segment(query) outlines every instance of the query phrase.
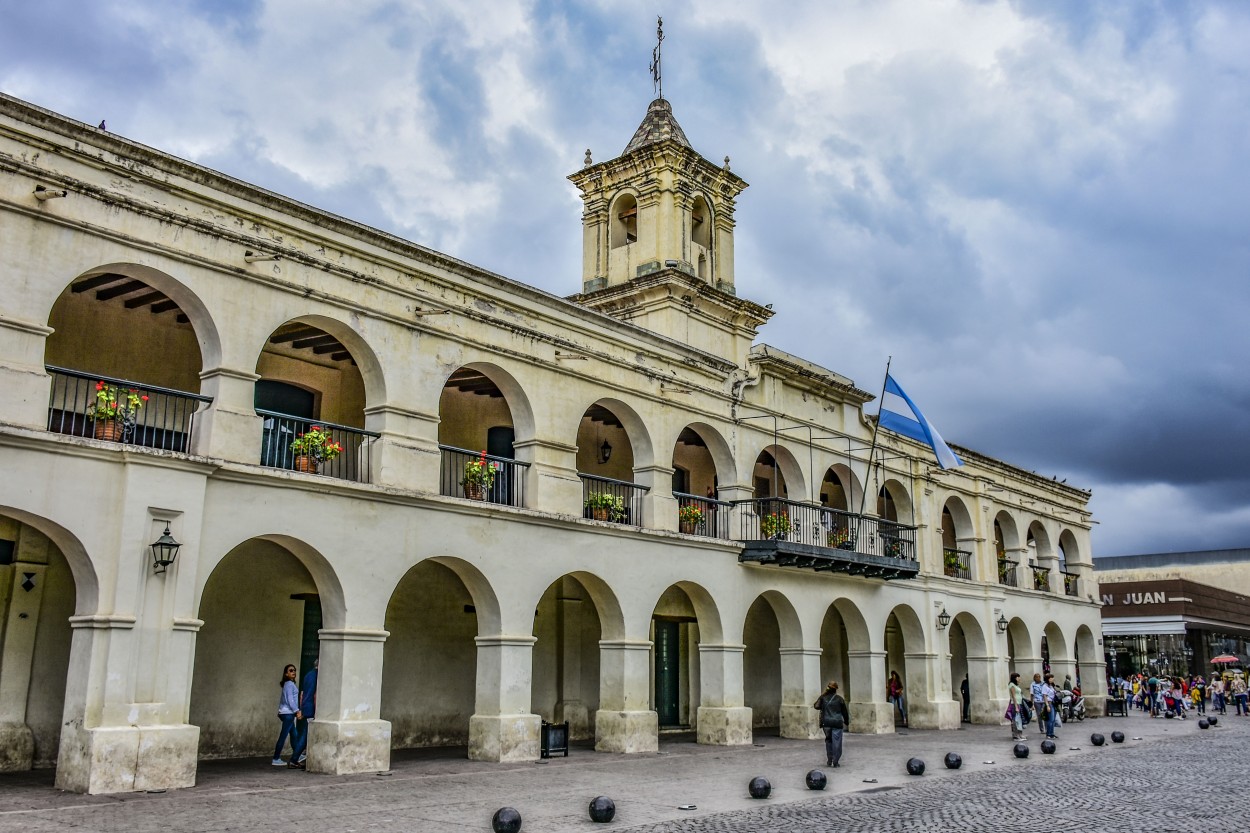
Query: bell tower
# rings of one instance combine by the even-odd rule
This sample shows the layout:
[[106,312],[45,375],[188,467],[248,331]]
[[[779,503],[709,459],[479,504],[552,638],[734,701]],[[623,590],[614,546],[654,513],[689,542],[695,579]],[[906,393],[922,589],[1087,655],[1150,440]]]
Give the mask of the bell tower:
[[620,157],[595,165],[588,150],[583,168],[568,178],[580,189],[584,204],[582,292],[570,298],[574,301],[742,364],[759,326],[771,316],[771,311],[736,296],[734,265],[735,200],[748,184],[730,170],[728,156],[723,165],[716,165],[695,152],[674,116],[671,104],[661,96],[650,103],[645,117]]

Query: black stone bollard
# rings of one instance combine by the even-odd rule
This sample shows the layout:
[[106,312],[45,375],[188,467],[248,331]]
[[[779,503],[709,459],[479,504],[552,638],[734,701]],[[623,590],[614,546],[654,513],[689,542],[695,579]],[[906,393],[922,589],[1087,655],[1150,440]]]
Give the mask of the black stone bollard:
[[1217,726],[1219,722],[1218,717],[1214,715],[1210,715],[1207,719],[1210,726]]
[[751,797],[755,799],[763,799],[768,797],[771,793],[771,783],[765,777],[755,777],[750,782],[748,786],[748,790]]
[[1013,752],[1016,757],[1022,759],[1028,757],[1030,749],[1026,743],[1017,743],[1013,748]]
[[1170,711],[1169,711],[1165,713],[1165,718],[1168,719],[1173,719],[1175,715]]
[[925,762],[918,758],[910,758],[906,764],[906,770],[909,775],[918,776],[923,774],[925,770]]
[[1198,724],[1199,728],[1204,730],[1209,728],[1211,723],[1206,719],[1199,719]]
[[1105,742],[1105,739],[1103,735],[1099,733],[1093,733],[1090,738],[1091,742],[1094,746],[1103,746]]
[[812,790],[823,790],[826,788],[828,781],[826,774],[820,770],[812,770],[807,773],[805,780],[807,787]]
[[511,807],[504,807],[497,810],[492,818],[492,828],[495,833],[518,833],[522,825],[522,820],[521,816],[517,810]]
[[1113,743],[1123,743],[1125,740],[1125,736],[1123,732],[1117,730],[1111,733],[1111,739]]
[[1042,753],[1047,755],[1054,754],[1056,750],[1056,746],[1054,742],[1050,740],[1044,740],[1040,745]]
[[949,769],[956,770],[960,768],[962,764],[962,758],[956,753],[950,752],[945,755],[944,760],[945,767]]
[[606,823],[613,820],[615,813],[615,805],[613,800],[605,796],[598,796],[591,801],[589,805],[589,816],[592,821],[598,823]]

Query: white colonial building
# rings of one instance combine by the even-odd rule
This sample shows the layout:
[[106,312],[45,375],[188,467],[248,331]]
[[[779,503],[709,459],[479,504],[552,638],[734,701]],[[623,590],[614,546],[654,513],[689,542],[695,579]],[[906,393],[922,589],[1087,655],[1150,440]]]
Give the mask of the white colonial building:
[[[1042,667],[1103,681],[1086,493],[960,448],[963,468],[935,472],[930,449],[887,433],[870,467],[870,394],[839,374],[754,341],[770,310],[737,294],[734,266],[735,201],[747,183],[693,151],[664,100],[655,101],[623,154],[572,175],[585,201],[582,293],[563,299],[6,96],[0,96],[0,770],[56,766],[59,787],[93,793],[191,786],[200,758],[265,755],[275,741],[280,670],[321,657],[318,718],[312,726],[309,769],[333,774],[386,769],[392,748],[466,745],[471,758],[505,762],[539,757],[540,721],[564,722],[603,752],[651,752],[667,729],[693,729],[702,744],[746,744],[760,728],[803,739],[817,734],[811,704],[828,678],[840,679],[858,732],[894,731],[884,685],[891,669],[904,677],[911,727],[954,728],[960,721],[959,682],[968,674],[974,722],[1000,722],[1009,671]],[[314,424],[343,450],[331,460],[295,454]],[[172,561],[156,544],[166,534],[181,545]],[[488,475],[473,478],[485,450]]]

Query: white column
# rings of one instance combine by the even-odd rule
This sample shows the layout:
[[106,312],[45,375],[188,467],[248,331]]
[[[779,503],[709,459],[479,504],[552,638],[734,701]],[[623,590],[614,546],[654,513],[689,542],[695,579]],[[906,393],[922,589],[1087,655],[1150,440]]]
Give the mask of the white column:
[[44,358],[46,339],[54,330],[40,323],[0,315],[0,390],[4,391],[4,396],[0,398],[0,422],[35,428],[45,428],[47,424],[51,378],[44,371]]
[[894,729],[894,707],[885,700],[886,675],[885,670],[887,653],[883,651],[861,650],[847,650],[848,661],[846,697],[851,715],[851,730],[860,733],[892,733]]
[[752,710],[744,705],[743,667],[744,644],[700,644],[700,705],[697,711],[697,743],[714,745],[746,745],[752,743]]
[[255,413],[255,383],[260,377],[253,372],[231,368],[219,367],[201,372],[201,394],[212,398],[212,402],[207,408],[196,413],[192,450],[195,454],[246,463],[255,464],[260,461],[263,418]]
[[780,707],[780,733],[782,737],[804,739],[815,739],[823,737],[819,724],[819,713],[811,706],[824,690],[820,674],[820,659],[822,652],[820,648],[799,648],[780,648],[782,691],[782,701]]
[[430,492],[438,492],[440,485],[441,454],[437,439],[438,415],[390,406],[378,406],[365,409],[365,428],[382,435],[371,442],[369,462],[371,467],[370,475],[374,484]]
[[650,669],[652,645],[651,640],[600,640],[600,707],[595,716],[596,751],[629,753],[658,751],[658,713],[650,707]]
[[340,774],[389,770],[391,739],[391,723],[380,719],[381,687],[384,643],[389,633],[383,629],[319,629],[320,649],[317,682],[317,715],[309,724],[309,736],[307,769],[312,772]]
[[476,638],[477,651],[476,708],[470,719],[469,759],[498,762],[536,760],[540,754],[540,716],[531,713],[532,650],[537,638],[531,636],[496,635]]

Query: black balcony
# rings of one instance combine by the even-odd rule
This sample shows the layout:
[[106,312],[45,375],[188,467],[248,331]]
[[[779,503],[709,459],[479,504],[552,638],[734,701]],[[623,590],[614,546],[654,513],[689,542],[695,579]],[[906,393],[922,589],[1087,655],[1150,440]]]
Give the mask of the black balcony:
[[[440,444],[441,460],[440,494],[518,507],[524,506],[524,476],[529,464],[512,459]],[[477,474],[484,459],[486,475]],[[470,468],[470,464],[479,464]]]
[[1050,570],[1044,567],[1030,566],[1033,576],[1033,589],[1044,592],[1050,592]]
[[943,571],[945,576],[968,580],[972,579],[970,566],[972,553],[952,548],[943,548]]
[[1017,572],[1018,562],[1014,560],[1003,557],[998,557],[998,578],[999,584],[1006,586],[1014,587],[1018,586]]
[[[354,427],[313,420],[256,408],[256,413],[263,418],[263,427],[260,466],[292,470],[362,483],[370,483],[372,443],[381,435]],[[341,449],[330,459],[296,453],[291,447],[292,442],[314,428],[318,428]]]
[[673,496],[678,500],[678,527],[680,533],[705,536],[726,540],[730,539],[731,516],[734,505],[728,502],[674,491]]
[[1066,571],[1061,571],[1065,595],[1071,597],[1076,597],[1078,594],[1078,585],[1079,575],[1075,573],[1071,573]]
[[583,486],[583,518],[639,526],[643,519],[642,500],[648,488],[635,483],[579,473]]
[[[49,431],[74,436],[91,437],[121,444],[190,453],[196,413],[212,402],[210,397],[47,365],[46,370],[52,379],[47,427]],[[112,404],[106,404],[111,395]]]
[[739,557],[740,562],[804,568],[887,579],[912,578],[920,572],[915,555],[915,528],[871,516],[863,516],[839,510],[777,498],[737,501],[734,506],[739,514],[739,537],[745,546]]

